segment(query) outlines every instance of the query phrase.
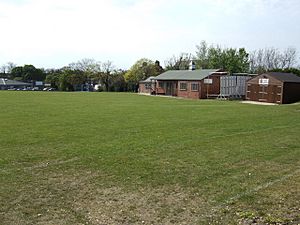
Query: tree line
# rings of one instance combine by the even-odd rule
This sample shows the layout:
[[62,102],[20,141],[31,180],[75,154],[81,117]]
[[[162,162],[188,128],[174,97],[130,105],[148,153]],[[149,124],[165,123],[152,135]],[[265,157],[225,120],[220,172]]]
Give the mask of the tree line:
[[119,69],[110,61],[101,62],[93,59],[82,59],[76,62],[73,62],[63,68],[55,69],[50,69],[36,68],[32,65],[18,66],[11,62],[6,63],[0,67],[0,74],[2,78],[7,78],[26,82],[41,81],[51,84],[52,87],[62,91],[89,90],[96,84],[100,84],[99,91],[137,91],[139,82],[151,76],[156,76],[167,70],[187,70],[192,60],[195,64],[197,69],[223,69],[231,73],[255,73],[260,74],[267,71],[292,72],[300,76],[300,72],[297,57],[297,52],[295,48],[290,47],[282,51],[275,48],[268,48],[247,52],[245,48],[228,48],[217,45],[209,45],[203,40],[196,48],[195,53],[182,53],[173,56],[164,61],[164,68],[161,66],[159,61],[155,61],[145,58],[140,59],[127,70]]

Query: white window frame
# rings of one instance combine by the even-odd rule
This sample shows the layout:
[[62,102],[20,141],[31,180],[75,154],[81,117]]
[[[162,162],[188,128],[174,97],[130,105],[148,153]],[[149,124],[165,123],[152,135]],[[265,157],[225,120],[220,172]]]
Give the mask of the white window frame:
[[[197,92],[198,90],[199,92],[199,83],[194,82],[192,83],[191,84],[191,91]],[[195,89],[194,90],[194,86],[195,84],[197,88]]]
[[[180,90],[182,91],[186,91],[187,89],[187,85],[188,87],[187,82],[180,82],[179,87]],[[185,87],[182,87],[183,84]]]

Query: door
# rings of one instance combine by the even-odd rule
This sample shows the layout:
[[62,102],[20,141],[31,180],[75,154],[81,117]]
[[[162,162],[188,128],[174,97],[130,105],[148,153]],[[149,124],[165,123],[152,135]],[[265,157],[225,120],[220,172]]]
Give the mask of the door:
[[166,82],[166,95],[171,95],[172,97],[173,93],[173,83],[171,82]]

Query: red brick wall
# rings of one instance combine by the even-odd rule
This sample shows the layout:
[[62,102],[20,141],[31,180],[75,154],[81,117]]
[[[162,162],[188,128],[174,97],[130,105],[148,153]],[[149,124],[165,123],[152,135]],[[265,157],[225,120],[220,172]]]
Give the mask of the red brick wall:
[[140,83],[139,86],[139,93],[145,93],[150,94],[153,90],[154,92],[154,84],[152,84],[152,89],[148,89],[145,87],[145,83]]
[[[176,96],[186,98],[190,98],[194,99],[205,98],[207,97],[207,94],[218,95],[220,94],[220,78],[222,75],[217,74],[213,74],[208,77],[208,78],[213,80],[213,84],[204,84],[204,80],[198,81],[178,81],[177,87],[177,90],[174,91],[177,92],[173,95]],[[159,87],[158,82],[156,84],[156,94],[165,94],[166,90],[163,88]],[[198,83],[199,85],[199,90],[197,91],[192,91],[191,88],[191,84],[193,83]],[[182,82],[187,84],[187,90],[180,90],[180,83],[182,83]],[[167,81],[163,81],[161,82],[165,82]],[[177,81],[173,81],[173,82],[177,82]]]
[[[200,81],[178,81],[178,87],[177,96],[180,97],[186,98],[199,99],[200,95],[200,90],[201,88]],[[192,83],[199,84],[199,90],[197,91],[192,91],[191,86]],[[180,83],[186,83],[187,85],[187,90],[180,90]]]

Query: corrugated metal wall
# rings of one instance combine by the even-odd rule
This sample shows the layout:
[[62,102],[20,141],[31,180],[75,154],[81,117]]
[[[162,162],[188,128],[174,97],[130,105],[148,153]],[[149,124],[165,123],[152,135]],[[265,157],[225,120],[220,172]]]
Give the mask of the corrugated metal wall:
[[241,97],[246,95],[246,82],[252,77],[248,76],[222,76],[220,80],[220,95],[226,97]]

